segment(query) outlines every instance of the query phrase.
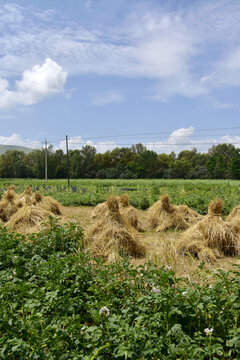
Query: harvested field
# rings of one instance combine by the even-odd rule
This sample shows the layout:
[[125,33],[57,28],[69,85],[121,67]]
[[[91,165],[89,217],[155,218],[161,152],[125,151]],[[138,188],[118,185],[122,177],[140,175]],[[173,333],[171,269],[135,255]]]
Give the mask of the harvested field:
[[[138,234],[139,239],[146,249],[146,256],[142,258],[130,258],[131,264],[138,265],[143,264],[150,260],[160,266],[171,266],[180,275],[191,278],[192,280],[203,281],[201,278],[203,273],[201,270],[199,273],[199,266],[203,261],[193,256],[180,255],[177,249],[180,238],[184,231],[179,230],[170,230],[163,232],[157,232],[150,230]],[[97,223],[90,218],[95,209],[92,207],[80,206],[78,207],[62,207],[63,215],[63,221],[66,222],[74,220],[80,224],[84,229],[85,234],[88,235],[91,227]],[[233,263],[240,264],[240,259],[227,256],[216,258],[214,262],[206,261],[204,267],[207,270],[213,270],[217,268],[221,268],[226,270],[230,269]],[[146,217],[146,211],[139,210],[139,219],[145,228],[147,224]],[[211,275],[206,272],[207,277]],[[111,262],[111,255],[109,258]]]

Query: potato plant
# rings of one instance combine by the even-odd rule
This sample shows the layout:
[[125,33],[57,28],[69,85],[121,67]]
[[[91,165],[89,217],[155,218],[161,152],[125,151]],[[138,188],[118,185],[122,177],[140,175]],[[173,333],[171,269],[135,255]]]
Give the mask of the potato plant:
[[[110,265],[105,263],[102,259],[90,259],[85,250],[82,230],[78,224],[67,224],[62,227],[51,218],[40,233],[27,236],[17,235],[0,226],[0,359],[72,359],[77,360],[134,359],[138,360],[167,359],[240,359],[240,266],[235,266],[229,273],[219,270],[210,274],[212,278],[211,284],[203,279],[202,284],[192,282],[189,278],[177,277],[171,267],[158,267],[151,263],[133,267],[126,259]],[[203,270],[204,264],[200,264],[199,271]]]

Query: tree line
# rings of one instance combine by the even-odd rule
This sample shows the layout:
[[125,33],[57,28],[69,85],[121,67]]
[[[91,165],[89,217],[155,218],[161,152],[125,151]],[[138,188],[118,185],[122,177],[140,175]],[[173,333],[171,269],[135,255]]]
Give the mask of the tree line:
[[[189,150],[184,150],[178,153],[172,152],[168,154],[163,153],[159,154],[146,148],[143,144],[139,143],[130,147],[117,147],[111,151],[109,150],[104,153],[97,153],[96,148],[87,144],[80,150],[69,150],[70,172],[70,178],[74,179],[81,178],[86,178],[113,179],[117,178],[128,179],[146,178],[187,179],[240,179],[240,150],[231,144],[220,144],[212,147],[205,153],[197,152],[196,148]],[[45,167],[44,163],[45,153],[44,149],[37,149],[27,154],[22,151],[7,151],[0,156],[0,178],[37,178],[41,179],[45,177]],[[59,179],[67,178],[67,155],[61,150],[54,151],[52,146],[49,146],[47,151],[48,165],[48,179]]]

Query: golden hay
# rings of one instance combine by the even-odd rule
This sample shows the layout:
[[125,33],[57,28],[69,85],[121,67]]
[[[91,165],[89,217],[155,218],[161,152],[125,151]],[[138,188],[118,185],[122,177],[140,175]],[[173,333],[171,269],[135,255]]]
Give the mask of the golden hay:
[[124,193],[124,194],[120,196],[120,206],[124,208],[125,207],[126,207],[130,206],[128,194]]
[[0,202],[0,217],[3,222],[7,222],[10,218],[18,209],[18,207],[16,203],[15,204],[18,195],[16,194],[14,186],[11,186],[3,193],[2,198]]
[[11,202],[18,196],[16,192],[15,193],[15,188],[12,184],[12,186],[8,187],[8,189],[3,193],[1,201],[6,201]]
[[223,201],[219,199],[210,202],[207,216],[206,216],[196,224],[182,234],[178,245],[178,249],[181,254],[190,254],[197,258],[212,261],[221,256],[236,256],[239,252],[239,238],[237,228],[232,224],[222,219],[220,215],[223,207]]
[[39,226],[47,216],[51,215],[51,213],[41,209],[37,208],[33,205],[28,205],[30,206],[25,206],[19,209],[4,226],[17,230],[23,230],[26,232],[28,232],[39,227]]
[[240,224],[240,206],[238,206],[234,208],[231,212],[226,219],[226,221],[230,221],[235,220],[239,222]]
[[4,222],[6,226],[11,227],[18,230],[29,230],[30,227],[35,227],[39,225],[43,221],[46,216],[53,215],[61,215],[61,210],[60,205],[57,201],[50,197],[44,197],[39,193],[33,194],[32,191],[31,186],[28,186],[23,193],[19,194],[19,195],[15,193],[14,187],[11,187],[4,193],[0,202],[0,219]]
[[129,224],[138,231],[142,232],[143,230],[143,228],[138,217],[138,210],[133,207],[129,204],[129,199],[127,194],[122,194],[124,195],[120,196],[120,212]]
[[107,202],[102,202],[104,203],[99,203],[94,209],[92,216],[92,219],[99,219],[105,217],[107,215],[108,209]]
[[106,217],[100,221],[91,229],[88,240],[90,253],[94,256],[98,256],[106,258],[113,253],[119,254],[121,256],[143,257],[145,254],[145,248],[138,240],[136,231],[131,227],[120,213],[119,208],[119,201],[117,197],[112,196],[107,199],[108,212]]
[[51,212],[55,215],[61,215],[62,213],[60,205],[56,200],[49,196],[45,197],[43,197],[42,202],[43,203],[42,207],[46,209],[46,210]]
[[185,205],[180,205],[178,206],[171,204],[168,195],[163,195],[160,200],[153,205],[153,206],[149,208],[147,218],[148,216],[148,223],[150,228],[157,228],[156,231],[163,231],[171,228],[184,230],[188,228],[193,224],[199,221],[203,217]]

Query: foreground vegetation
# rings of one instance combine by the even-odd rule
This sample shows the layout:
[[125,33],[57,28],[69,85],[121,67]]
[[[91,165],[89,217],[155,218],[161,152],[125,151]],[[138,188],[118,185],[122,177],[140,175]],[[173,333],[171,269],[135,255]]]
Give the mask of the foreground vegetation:
[[190,278],[177,277],[172,269],[168,267],[158,268],[152,263],[136,267],[130,266],[127,260],[115,264],[107,265],[101,259],[90,260],[85,250],[82,229],[76,224],[67,224],[62,227],[51,219],[41,233],[27,237],[11,233],[0,226],[0,359],[7,359],[140,359],[240,359],[239,351],[240,345],[240,266],[235,266],[232,271],[226,272],[219,270],[214,273],[204,270],[204,264],[199,265],[202,275],[202,283],[192,282]]
[[181,204],[185,204],[201,214],[206,214],[209,203],[212,199],[219,198],[224,199],[224,213],[227,214],[231,211],[233,207],[239,205],[240,201],[240,182],[235,180],[166,180],[162,179],[154,180],[95,180],[91,179],[71,180],[71,185],[68,189],[66,180],[49,180],[46,188],[42,180],[32,179],[2,179],[0,182],[0,195],[9,185],[14,184],[18,193],[22,192],[28,184],[32,185],[34,191],[39,191],[44,195],[50,195],[62,204],[66,206],[75,206],[86,205],[95,206],[99,203],[105,201],[109,195],[120,195],[126,191],[129,196],[131,205],[137,208],[145,210],[155,202],[164,194],[168,194],[172,203],[177,205]]

